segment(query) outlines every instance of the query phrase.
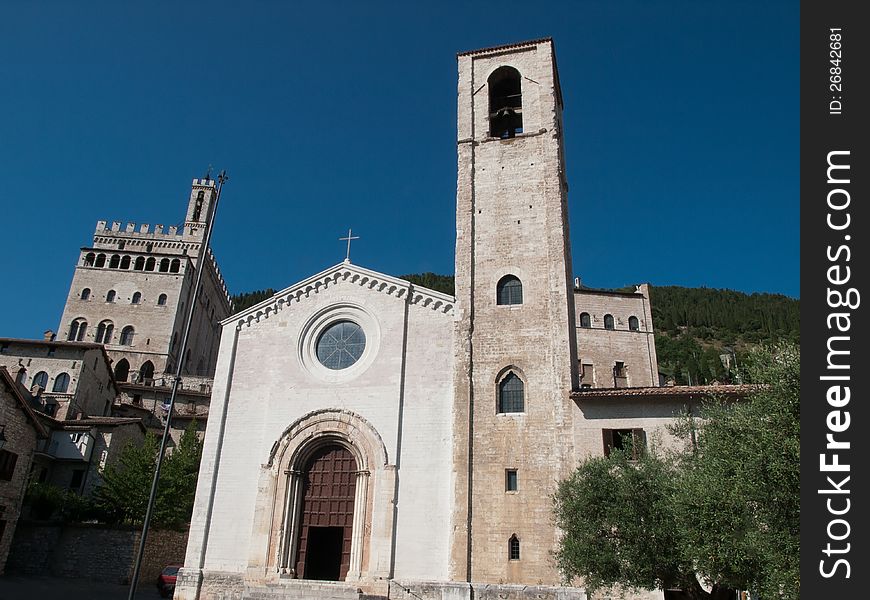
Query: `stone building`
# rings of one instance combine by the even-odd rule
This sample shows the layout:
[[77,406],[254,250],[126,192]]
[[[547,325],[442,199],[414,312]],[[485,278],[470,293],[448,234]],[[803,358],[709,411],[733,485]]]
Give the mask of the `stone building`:
[[[181,362],[183,375],[209,376],[213,373],[220,332],[216,323],[230,314],[230,303],[225,284],[213,255],[202,251],[204,231],[216,194],[216,183],[208,177],[193,181],[184,224],[169,226],[129,223],[98,221],[91,245],[81,248],[59,328],[59,337],[64,340],[92,342],[103,345],[114,362],[114,374],[118,382],[149,383],[165,374],[174,374],[174,368]],[[189,307],[193,301],[198,303],[185,356],[179,356],[182,335]],[[194,299],[193,293],[196,271],[201,265],[204,269],[201,290]]]
[[12,539],[19,517],[33,457],[38,443],[48,437],[48,432],[36,416],[30,405],[26,390],[16,382],[6,368],[0,366],[0,575],[3,574]]
[[345,261],[278,292],[273,297],[223,320],[207,430],[186,557],[174,597],[180,600],[231,598],[359,598],[363,596],[436,600],[479,598],[586,598],[582,587],[563,586],[552,557],[560,536],[553,523],[551,494],[585,457],[609,452],[627,441],[674,443],[665,425],[703,392],[676,393],[659,387],[648,287],[625,293],[586,290],[573,282],[563,147],[562,99],[552,40],[546,39],[459,53],[455,275],[455,298]]
[[52,340],[49,334],[47,340],[33,340],[0,338],[0,366],[5,366],[18,383],[30,390],[41,412],[61,420],[74,419],[84,416],[109,416],[113,405],[120,392],[113,376],[112,362],[103,345],[91,342],[69,342]]

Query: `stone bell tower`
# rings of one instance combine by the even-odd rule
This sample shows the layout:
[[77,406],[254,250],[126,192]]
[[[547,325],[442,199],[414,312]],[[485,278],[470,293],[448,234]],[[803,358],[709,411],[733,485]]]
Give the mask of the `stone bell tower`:
[[557,541],[550,498],[557,482],[573,469],[572,404],[569,395],[577,380],[571,257],[568,230],[567,197],[562,140],[562,101],[552,39],[543,39],[458,54],[458,148],[456,276],[454,447],[455,503],[450,578],[474,582],[558,584],[559,578],[551,557]]

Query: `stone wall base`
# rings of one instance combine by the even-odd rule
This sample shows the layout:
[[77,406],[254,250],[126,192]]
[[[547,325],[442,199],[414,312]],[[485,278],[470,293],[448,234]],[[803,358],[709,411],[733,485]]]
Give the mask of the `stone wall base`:
[[240,573],[234,573],[183,569],[179,572],[174,600],[387,600],[588,600],[585,591],[579,588],[540,586],[484,584],[473,584],[454,582],[384,581],[372,582],[333,582],[290,579],[283,579],[268,581],[252,581]]

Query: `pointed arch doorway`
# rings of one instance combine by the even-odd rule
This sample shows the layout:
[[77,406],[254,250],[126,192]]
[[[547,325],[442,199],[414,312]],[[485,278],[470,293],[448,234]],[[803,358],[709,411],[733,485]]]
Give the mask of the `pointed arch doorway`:
[[344,581],[350,568],[355,494],[358,468],[353,454],[344,446],[331,442],[316,449],[306,462],[302,475],[302,496],[296,572],[301,578],[308,579]]

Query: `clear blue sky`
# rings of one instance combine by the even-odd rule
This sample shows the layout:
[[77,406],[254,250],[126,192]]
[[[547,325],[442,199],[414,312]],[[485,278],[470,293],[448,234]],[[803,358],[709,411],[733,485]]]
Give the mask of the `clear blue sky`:
[[799,291],[799,7],[798,2],[404,2],[30,2],[11,0],[0,6],[0,193],[4,293],[0,295],[0,337],[39,337],[45,328],[56,329],[80,247],[88,244],[99,219],[171,224],[182,221],[191,178],[201,176],[209,163],[229,171],[213,243],[231,292],[281,288],[344,259],[344,245],[337,240],[350,226],[362,237],[353,248],[353,262],[391,275],[427,271],[452,274],[456,169],[456,51],[552,35],[555,41],[565,104],[566,152],[574,268],[588,286],[613,287],[639,282],[777,292],[797,297]]

